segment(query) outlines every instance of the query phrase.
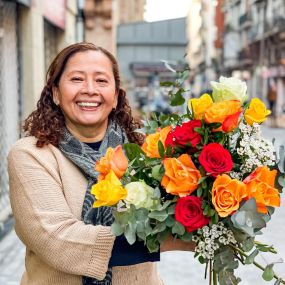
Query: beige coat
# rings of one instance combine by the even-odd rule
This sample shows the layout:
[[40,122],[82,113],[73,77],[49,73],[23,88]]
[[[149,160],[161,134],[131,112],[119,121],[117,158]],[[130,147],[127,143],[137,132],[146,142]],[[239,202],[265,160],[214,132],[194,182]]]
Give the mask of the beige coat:
[[[77,167],[64,156],[56,147],[50,145],[38,149],[35,144],[37,140],[33,137],[28,137],[18,141],[12,148],[8,157],[10,184],[10,193],[11,203],[15,219],[15,229],[18,236],[26,246],[26,268],[21,281],[21,285],[82,285],[82,275],[103,279],[106,272],[113,245],[114,239],[109,227],[86,225],[81,221],[81,211],[87,185],[87,181]],[[131,266],[113,267],[113,285],[153,285],[162,284],[157,272],[155,263],[150,262]]]

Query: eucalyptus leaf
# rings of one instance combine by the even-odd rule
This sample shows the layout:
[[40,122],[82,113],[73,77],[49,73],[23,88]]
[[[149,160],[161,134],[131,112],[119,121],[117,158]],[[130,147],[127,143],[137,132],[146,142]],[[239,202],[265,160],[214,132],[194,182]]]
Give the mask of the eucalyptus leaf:
[[185,229],[183,225],[180,222],[176,221],[175,222],[172,228],[172,232],[173,234],[177,234],[181,236],[185,233]]
[[244,262],[246,263],[244,264],[251,264],[253,263],[255,258],[258,254],[259,253],[258,249],[256,249],[248,256],[247,257]]
[[158,223],[154,228],[152,232],[152,235],[156,234],[160,232],[162,232],[166,229],[166,225],[163,221],[162,223]]
[[111,226],[111,230],[112,232],[115,236],[119,236],[123,234],[124,232],[124,226],[121,226],[123,225],[115,221]]
[[152,177],[158,181],[160,182],[161,181],[165,171],[163,165],[161,164],[159,165],[155,165],[152,169]]
[[268,264],[265,268],[265,269],[262,275],[263,279],[267,281],[271,281],[274,277],[273,264]]
[[155,252],[157,252],[159,249],[159,243],[157,239],[155,238],[157,237],[151,236],[149,237],[147,237],[146,244],[147,247],[150,253]]
[[165,211],[167,210],[158,211],[157,210],[150,212],[148,215],[149,218],[152,218],[161,222],[165,220],[166,220],[166,219],[168,216],[167,212]]
[[130,223],[126,226],[125,232],[124,233],[127,240],[130,245],[134,244],[136,240],[136,228],[134,224]]
[[219,283],[221,285],[237,285],[240,281],[241,283],[241,279],[236,277],[233,270],[224,270],[218,273]]
[[176,220],[175,219],[173,216],[169,215],[165,221],[166,226],[169,227],[173,227],[174,224]]

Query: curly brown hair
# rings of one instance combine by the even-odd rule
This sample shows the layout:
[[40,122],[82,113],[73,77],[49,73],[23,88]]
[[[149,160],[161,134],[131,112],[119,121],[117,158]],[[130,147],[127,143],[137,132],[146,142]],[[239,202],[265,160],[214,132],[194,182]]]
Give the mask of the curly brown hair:
[[37,146],[42,147],[50,143],[57,147],[63,134],[63,130],[65,125],[65,118],[60,107],[55,104],[53,100],[53,95],[52,91],[54,87],[58,87],[60,79],[68,61],[74,54],[91,50],[97,51],[101,52],[107,56],[112,64],[113,73],[115,81],[115,87],[118,94],[118,103],[116,109],[109,114],[109,118],[114,120],[125,130],[130,142],[134,142],[142,145],[144,137],[135,130],[141,126],[132,116],[131,109],[126,96],[126,92],[121,87],[121,83],[118,64],[114,56],[110,52],[103,48],[90,43],[83,42],[71,45],[62,50],[56,57],[51,64],[46,75],[46,84],[41,93],[40,99],[38,100],[36,110],[31,113],[24,122],[24,130],[26,135],[31,135],[37,137]]

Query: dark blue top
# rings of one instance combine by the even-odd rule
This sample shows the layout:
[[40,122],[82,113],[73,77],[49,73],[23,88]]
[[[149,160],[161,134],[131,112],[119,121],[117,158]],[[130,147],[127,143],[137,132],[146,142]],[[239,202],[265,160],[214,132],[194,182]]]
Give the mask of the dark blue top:
[[[143,241],[136,241],[132,246],[128,243],[124,235],[116,236],[114,243],[111,257],[109,263],[109,267],[118,266],[122,266],[133,265],[145,262],[155,262],[160,260],[160,252],[153,253],[149,253],[147,247],[145,246]],[[101,141],[97,142],[91,143],[85,143],[93,149],[97,151],[101,145]]]

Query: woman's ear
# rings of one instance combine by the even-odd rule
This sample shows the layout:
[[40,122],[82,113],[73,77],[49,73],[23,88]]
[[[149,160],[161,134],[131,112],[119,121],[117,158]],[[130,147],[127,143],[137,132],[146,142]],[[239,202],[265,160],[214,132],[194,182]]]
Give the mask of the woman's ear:
[[54,104],[58,106],[59,104],[59,91],[57,87],[53,86],[52,88],[52,92],[53,102],[56,103]]

